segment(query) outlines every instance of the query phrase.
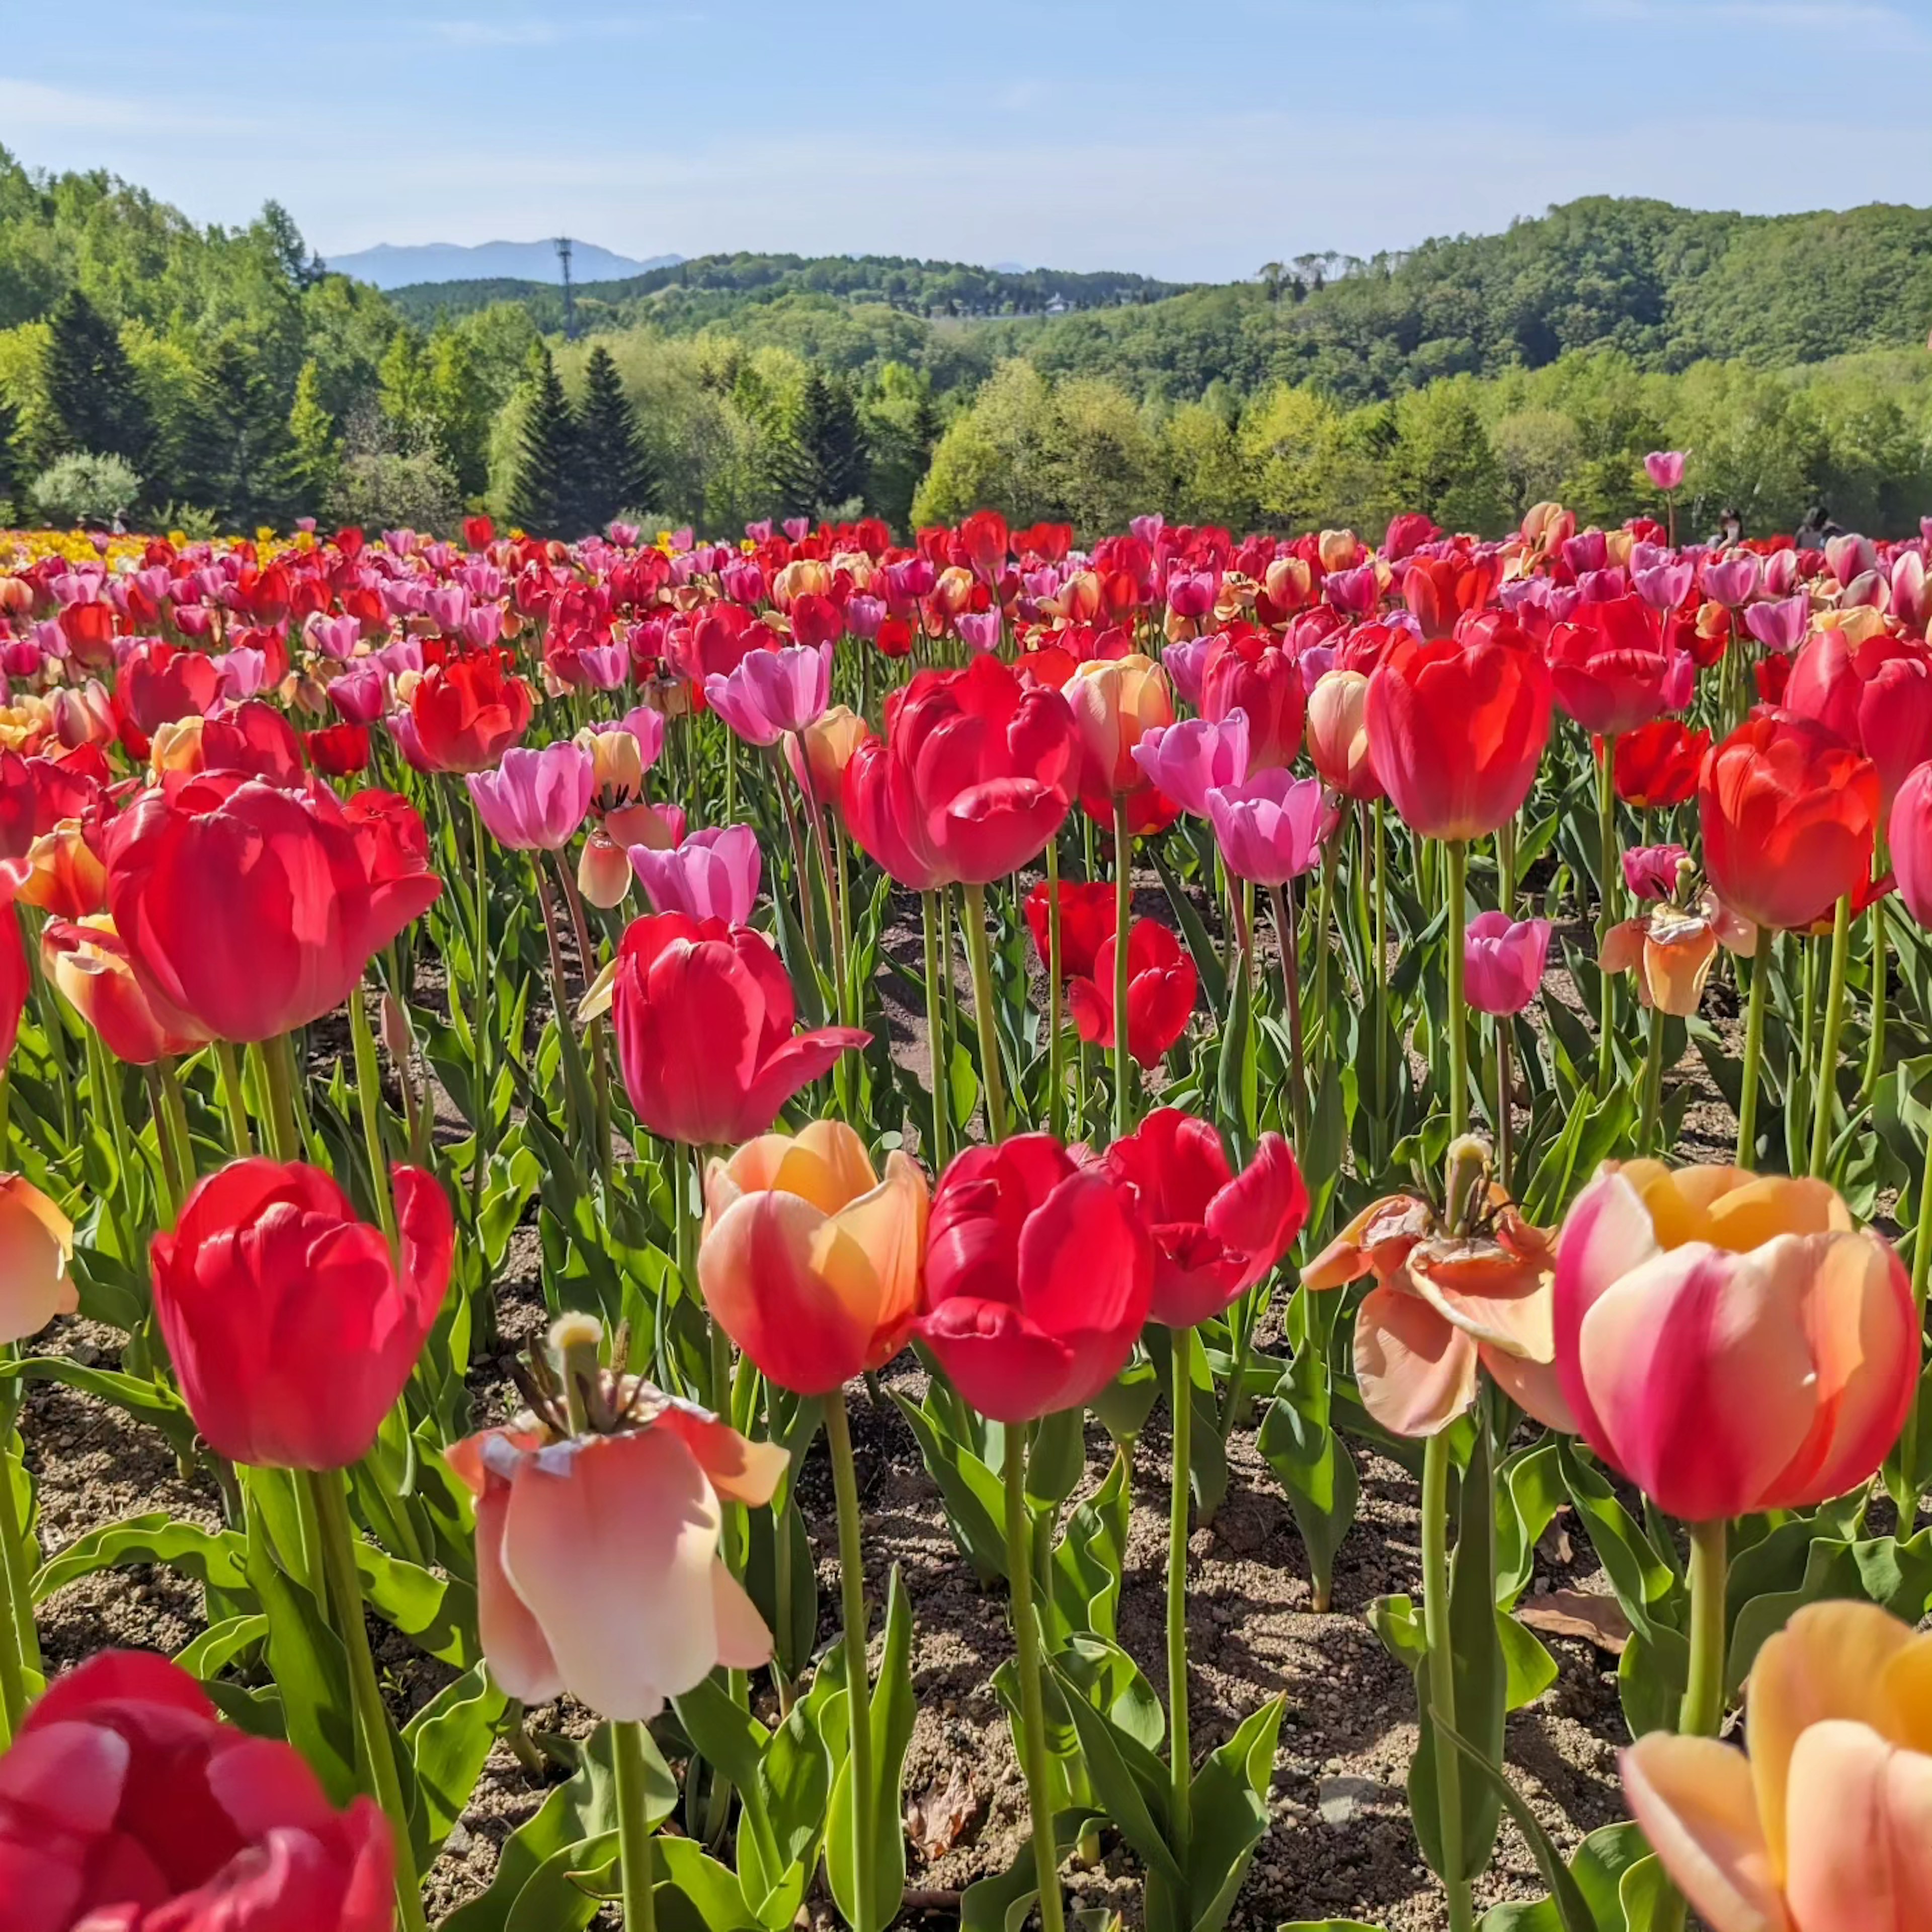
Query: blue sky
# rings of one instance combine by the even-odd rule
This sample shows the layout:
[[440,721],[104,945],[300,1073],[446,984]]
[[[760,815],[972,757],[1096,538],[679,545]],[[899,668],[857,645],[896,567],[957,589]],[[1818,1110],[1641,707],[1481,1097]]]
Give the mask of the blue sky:
[[742,248],[902,254],[1228,279],[1307,249],[1367,253],[1444,232],[1489,230],[1580,193],[1642,194],[1752,212],[1932,198],[1931,0],[1192,0],[1187,4],[849,0],[835,6],[696,0],[622,7],[602,0],[333,0],[321,8],[89,0],[81,36],[70,7],[13,8],[0,90],[0,140],[32,166],[110,167],[206,220],[241,221],[273,195],[325,254],[386,242],[518,240],[566,231],[631,255]]

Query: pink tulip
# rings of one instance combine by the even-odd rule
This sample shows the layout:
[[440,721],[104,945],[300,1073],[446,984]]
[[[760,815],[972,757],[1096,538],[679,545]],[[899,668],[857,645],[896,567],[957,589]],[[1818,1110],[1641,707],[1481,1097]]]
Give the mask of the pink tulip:
[[1622,856],[1622,868],[1627,887],[1638,899],[1665,902],[1676,897],[1682,866],[1690,862],[1688,851],[1681,845],[1667,844],[1626,850]]
[[776,743],[784,734],[801,731],[821,715],[829,702],[834,646],[830,643],[817,646],[797,646],[750,652],[728,677],[713,672],[704,680],[705,699],[738,736],[760,747]]
[[627,712],[622,721],[622,726],[637,740],[640,750],[641,770],[650,771],[662,754],[665,738],[666,724],[664,713],[646,706],[637,706]]
[[1217,723],[1197,718],[1148,729],[1132,746],[1132,756],[1141,771],[1167,797],[1197,818],[1208,815],[1208,795],[1214,789],[1240,784],[1248,775],[1249,734],[1246,713],[1237,706]]
[[1281,885],[1311,870],[1318,862],[1324,844],[1335,826],[1338,816],[1318,779],[1294,779],[1286,767],[1271,767],[1240,784],[1216,788],[1207,795],[1208,814],[1228,870],[1238,877],[1270,886]]
[[1856,578],[1876,566],[1876,548],[1870,538],[1856,533],[1846,533],[1827,540],[1824,550],[1831,574],[1841,586],[1850,584]]
[[1634,572],[1632,584],[1637,595],[1649,607],[1660,612],[1676,610],[1689,594],[1695,579],[1694,567],[1688,562],[1677,562]]
[[1192,708],[1199,709],[1204,660],[1214,642],[1213,638],[1196,638],[1167,644],[1162,651],[1161,660],[1179,697]]
[[1589,1446],[1671,1515],[1693,1523],[1813,1506],[1846,1493],[1871,1477],[1898,1437],[1917,1388],[1919,1362],[1912,1300],[1904,1268],[1885,1241],[1855,1228],[1846,1205],[1826,1184],[1704,1166],[1670,1171],[1658,1162],[1608,1166],[1572,1207],[1559,1236],[1555,1298],[1556,1362],[1564,1395]]
[[761,856],[754,830],[748,824],[694,831],[673,850],[659,851],[643,844],[629,847],[630,862],[656,913],[681,913],[693,919],[718,918],[734,926],[747,923],[756,902],[761,876]]
[[318,650],[332,659],[346,663],[351,658],[362,633],[358,620],[350,616],[326,616],[319,614],[310,618],[307,631],[310,644]]
[[970,650],[982,654],[995,652],[1000,641],[1003,624],[1002,615],[997,610],[984,612],[963,612],[955,621],[957,634]]
[[1686,457],[1683,452],[1660,451],[1649,453],[1644,459],[1644,466],[1652,483],[1660,490],[1666,494],[1675,492],[1682,484],[1685,472]]
[[467,773],[465,779],[486,829],[506,850],[560,850],[580,827],[590,809],[596,784],[592,753],[574,740],[561,740],[541,748],[513,747],[506,752],[496,770]]
[[1720,562],[1707,562],[1702,574],[1702,586],[1706,597],[1731,610],[1744,608],[1759,591],[1761,570],[1757,556],[1749,552],[1736,552]]
[[1466,926],[1464,946],[1465,992],[1468,1004],[1477,1011],[1500,1016],[1520,1013],[1535,995],[1544,972],[1551,931],[1550,921],[1538,919],[1514,922],[1501,910],[1490,910],[1478,914]]
[[1768,651],[1787,655],[1796,651],[1804,641],[1810,626],[1810,609],[1809,598],[1802,592],[1780,601],[1754,604],[1744,610],[1744,622],[1749,634]]

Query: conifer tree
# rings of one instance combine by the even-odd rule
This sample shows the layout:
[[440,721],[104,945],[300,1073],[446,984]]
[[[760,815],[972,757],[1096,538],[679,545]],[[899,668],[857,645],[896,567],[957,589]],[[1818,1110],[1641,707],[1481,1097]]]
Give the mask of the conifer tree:
[[50,455],[74,452],[119,455],[143,476],[153,452],[154,435],[152,418],[116,329],[77,288],[63,295],[49,315],[50,338],[46,364],[47,396],[53,427]]
[[278,525],[288,516],[300,494],[298,453],[289,421],[263,356],[253,344],[226,334],[207,353],[201,369],[195,405],[187,425],[176,470],[188,502],[214,513],[226,527],[245,530],[264,523]]
[[640,440],[637,420],[613,358],[602,343],[592,346],[585,364],[586,392],[579,422],[575,506],[578,520],[586,530],[602,530],[625,509],[650,507],[658,485]]
[[0,394],[0,501],[11,502],[16,496],[20,480],[21,463],[18,443],[20,420],[18,410],[7,398]]
[[298,376],[288,426],[292,450],[292,474],[297,507],[302,512],[316,514],[331,495],[340,465],[340,450],[335,438],[334,419],[322,403],[320,370],[313,357],[304,362]]
[[853,396],[842,377],[827,375],[814,365],[807,371],[798,409],[795,434],[806,461],[812,492],[811,501],[799,505],[793,514],[810,514],[864,497],[868,455]]
[[532,349],[518,459],[508,506],[512,520],[530,534],[572,537],[582,533],[574,527],[574,479],[578,454],[578,425],[547,346],[539,343]]

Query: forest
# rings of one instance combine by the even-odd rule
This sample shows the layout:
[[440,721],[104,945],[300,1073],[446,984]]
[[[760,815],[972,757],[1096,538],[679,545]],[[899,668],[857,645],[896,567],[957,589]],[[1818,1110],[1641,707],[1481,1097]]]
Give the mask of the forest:
[[1367,261],[1329,254],[1262,263],[1250,281],[1186,288],[1135,275],[1001,271],[898,258],[714,255],[578,291],[574,340],[566,340],[560,290],[529,282],[425,285],[386,295],[329,271],[276,204],[243,229],[208,226],[107,173],[36,174],[0,148],[0,495],[18,521],[161,520],[190,532],[318,520],[445,530],[471,510],[566,537],[626,518],[725,535],[764,517],[866,512],[903,530],[987,507],[1097,532],[1157,508],[1182,520],[1294,530],[1348,524],[1374,535],[1400,506],[1476,532],[1498,533],[1545,499],[1608,522],[1652,504],[1640,458],[1660,446],[1690,452],[1682,509],[1700,527],[1734,506],[1750,533],[1785,530],[1820,500],[1840,523],[1883,536],[1910,530],[1932,495],[1932,211],[1888,206],[1775,218],[1693,212],[1654,202],[1591,198],[1486,236],[1440,239]]

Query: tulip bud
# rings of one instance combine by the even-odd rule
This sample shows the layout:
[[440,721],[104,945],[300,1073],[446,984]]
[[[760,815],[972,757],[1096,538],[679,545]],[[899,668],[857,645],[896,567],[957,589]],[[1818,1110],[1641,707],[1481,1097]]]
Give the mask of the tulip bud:
[[847,706],[832,706],[801,733],[787,738],[786,754],[794,776],[815,800],[836,809],[841,794],[844,772],[856,747],[872,735],[866,721]]
[[394,1061],[406,1065],[413,1054],[415,1042],[412,1028],[403,1003],[392,992],[385,992],[381,1005],[381,1028],[383,1045]]

